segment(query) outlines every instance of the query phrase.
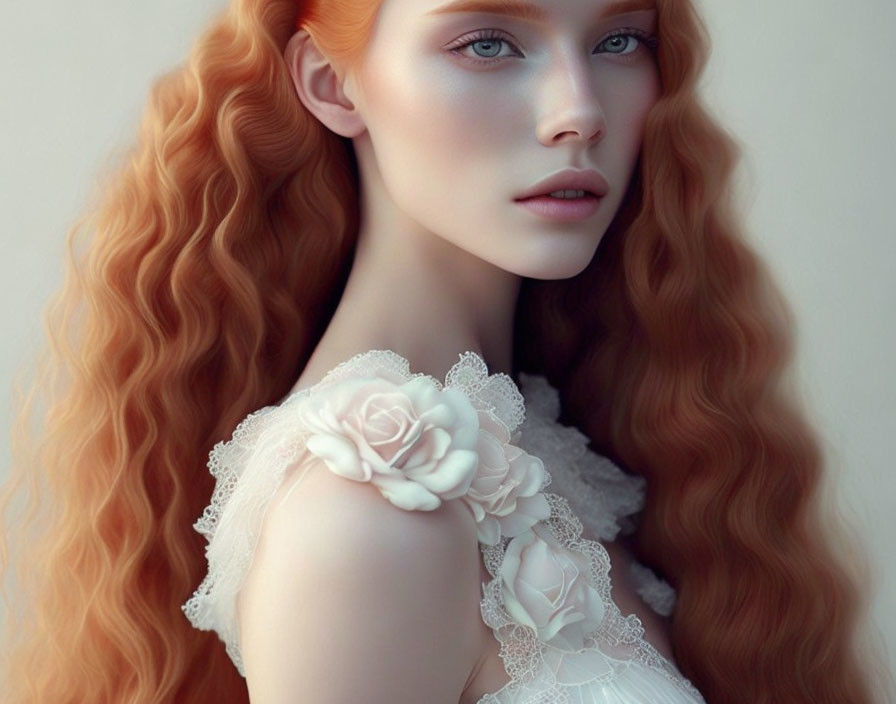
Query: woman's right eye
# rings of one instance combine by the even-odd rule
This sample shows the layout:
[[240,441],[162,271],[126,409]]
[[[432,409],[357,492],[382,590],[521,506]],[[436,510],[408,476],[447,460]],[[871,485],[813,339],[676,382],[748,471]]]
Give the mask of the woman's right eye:
[[[489,64],[507,56],[523,56],[516,47],[506,38],[492,30],[485,31],[461,38],[458,45],[448,48],[452,53],[456,53],[464,59],[476,63]],[[506,46],[511,48],[512,54],[500,54],[502,45]],[[474,55],[462,52],[466,49],[470,49]]]

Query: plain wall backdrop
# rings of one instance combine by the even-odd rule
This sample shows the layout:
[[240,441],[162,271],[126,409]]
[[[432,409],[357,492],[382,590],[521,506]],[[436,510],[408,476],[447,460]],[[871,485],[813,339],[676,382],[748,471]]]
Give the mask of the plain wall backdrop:
[[[893,213],[896,187],[896,88],[896,50],[889,34],[896,25],[896,4],[889,0],[859,0],[848,4],[826,0],[773,0],[699,2],[713,38],[713,53],[703,82],[708,102],[721,122],[741,143],[744,154],[738,175],[741,203],[751,241],[769,263],[793,309],[798,325],[794,376],[810,415],[823,437],[831,482],[842,510],[865,538],[877,582],[869,616],[880,630],[892,671],[896,652],[896,478],[891,468],[896,446],[896,378],[891,365],[896,336],[896,217]],[[0,29],[0,97],[0,204],[3,216],[0,264],[0,314],[7,333],[0,354],[0,380],[4,389],[0,420],[6,430],[0,445],[0,476],[5,476],[9,463],[8,430],[12,422],[10,383],[17,368],[42,341],[41,315],[44,304],[60,283],[65,233],[79,215],[102,167],[131,145],[152,79],[183,61],[195,36],[226,0],[175,1],[89,0],[77,3],[7,3]]]

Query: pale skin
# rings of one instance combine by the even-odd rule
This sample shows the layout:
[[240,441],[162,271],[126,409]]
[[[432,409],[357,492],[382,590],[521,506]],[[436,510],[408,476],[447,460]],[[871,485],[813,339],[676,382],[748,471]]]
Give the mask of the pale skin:
[[[447,0],[384,0],[364,63],[354,72],[332,65],[303,30],[290,39],[285,55],[301,102],[332,131],[352,139],[359,163],[362,185],[362,217],[356,258],[344,296],[326,332],[297,383],[297,389],[312,384],[342,359],[373,349],[392,349],[409,360],[412,369],[440,378],[466,349],[480,353],[493,371],[510,371],[512,358],[512,322],[522,275],[542,279],[569,278],[585,269],[620,204],[637,159],[647,113],[659,95],[658,73],[653,56],[635,36],[607,39],[616,30],[631,28],[653,35],[657,12],[642,10],[596,19],[609,0],[541,0],[535,4],[548,14],[543,23],[484,13],[432,14]],[[522,209],[513,199],[545,176],[567,168],[599,170],[611,185],[595,216],[578,223],[550,223]],[[500,55],[480,64],[483,45],[456,46],[478,30],[500,30]]]
[[[656,34],[656,10],[629,10],[600,17],[610,0],[534,0],[544,16],[540,21],[481,12],[433,12],[452,4],[447,0],[384,0],[363,63],[352,71],[327,59],[304,30],[294,34],[284,53],[300,100],[329,130],[352,139],[361,175],[361,224],[354,264],[341,302],[294,389],[309,387],[342,360],[372,349],[392,349],[410,361],[411,369],[441,379],[463,351],[472,350],[484,357],[491,373],[512,370],[512,323],[522,277],[557,279],[575,276],[587,266],[618,209],[635,168],[647,115],[661,93],[655,57],[638,36]],[[551,223],[521,208],[514,199],[537,182],[565,168],[598,170],[610,186],[596,213],[582,222]],[[472,702],[506,682],[495,638],[478,616],[478,583],[490,579],[481,563],[469,572],[470,600],[463,612],[478,629],[457,652],[478,651],[457,668],[468,675],[460,703]],[[307,547],[270,536],[259,545],[258,566],[243,591],[251,604],[245,626],[247,640],[265,632],[262,622],[266,593],[284,554],[302,555]],[[609,544],[614,599],[624,613],[637,613],[645,626],[647,641],[672,658],[665,621],[644,605],[627,580],[628,554],[620,545]],[[323,503],[345,482],[324,471],[305,481],[306,505],[284,506],[282,517]],[[255,657],[266,666],[280,649],[275,641],[265,641],[268,651]],[[446,505],[429,518],[445,514],[446,530],[452,530],[452,509]],[[254,676],[255,694],[275,679]],[[369,510],[378,512],[379,496],[371,498]],[[476,36],[493,29],[487,42]]]

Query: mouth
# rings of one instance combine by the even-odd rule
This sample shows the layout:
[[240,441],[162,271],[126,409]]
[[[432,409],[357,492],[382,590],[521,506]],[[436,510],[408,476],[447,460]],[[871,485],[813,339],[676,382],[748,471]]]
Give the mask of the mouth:
[[555,173],[541,180],[522,193],[517,194],[516,200],[525,201],[531,198],[555,198],[559,200],[583,198],[601,198],[609,192],[609,184],[604,176],[594,169],[584,170],[567,169]]
[[544,194],[521,199],[514,200],[532,214],[551,221],[572,222],[584,220],[595,215],[603,199],[592,192],[583,190],[573,191],[566,190]]
[[577,200],[585,198],[598,198],[597,194],[588,190],[559,190],[554,192],[541,194],[525,198],[515,199],[519,202],[530,200],[534,198],[549,198],[559,200]]

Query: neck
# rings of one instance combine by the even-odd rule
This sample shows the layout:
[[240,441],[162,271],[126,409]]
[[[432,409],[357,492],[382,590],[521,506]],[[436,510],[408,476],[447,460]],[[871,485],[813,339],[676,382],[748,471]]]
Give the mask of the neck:
[[512,371],[513,322],[521,278],[484,261],[436,235],[399,222],[392,222],[386,227],[372,227],[375,218],[363,219],[354,261],[344,293],[327,329],[296,384],[296,390],[314,384],[339,362],[372,349],[389,349],[408,359],[412,372],[429,374],[441,380],[463,351],[474,351],[485,360],[491,373]]

